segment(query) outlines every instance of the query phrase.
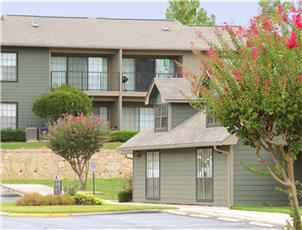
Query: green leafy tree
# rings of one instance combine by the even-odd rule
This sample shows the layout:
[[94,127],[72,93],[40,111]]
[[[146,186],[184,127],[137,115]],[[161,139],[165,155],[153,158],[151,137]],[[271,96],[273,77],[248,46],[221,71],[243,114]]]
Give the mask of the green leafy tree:
[[286,12],[294,6],[293,2],[284,1],[276,0],[261,0],[260,2],[259,0],[260,13],[266,16],[270,17],[275,21],[277,20],[278,16],[278,6],[280,5]]
[[215,25],[215,16],[213,15],[212,14],[209,18],[206,11],[202,8],[200,8],[200,1],[198,0],[170,0],[169,3],[169,7],[166,12],[166,18],[169,19],[176,19],[182,23],[182,24],[203,25],[209,25],[207,26]]
[[32,110],[38,117],[44,118],[50,121],[55,121],[59,118],[63,118],[64,114],[69,114],[76,115],[80,113],[87,115],[92,112],[92,102],[90,98],[82,91],[76,88],[66,85],[61,87],[57,88],[50,92],[41,96],[35,101],[33,105]]
[[80,185],[80,189],[85,189],[89,167],[88,163],[91,158],[102,146],[104,142],[108,140],[107,133],[108,135],[107,127],[107,123],[96,118],[80,114],[77,116],[69,115],[65,115],[63,119],[60,120],[55,123],[48,125],[47,144],[50,149],[55,153],[63,158],[70,163],[71,167],[79,178]]
[[[197,108],[216,118],[231,134],[235,135],[246,144],[255,148],[255,157],[265,168],[279,185],[288,191],[288,196],[292,211],[291,215],[293,219],[294,229],[302,230],[294,168],[294,164],[297,157],[302,151],[302,42],[302,7],[293,7],[288,11],[278,4],[275,22],[270,16],[265,14],[252,18],[248,28],[226,26],[216,29],[218,43],[214,43],[203,37],[210,47],[206,55],[195,48],[194,52],[200,59],[203,71],[197,76],[185,69],[184,74],[190,79],[198,100],[191,103]],[[270,156],[270,160],[265,159],[261,150],[265,150],[264,154]]]

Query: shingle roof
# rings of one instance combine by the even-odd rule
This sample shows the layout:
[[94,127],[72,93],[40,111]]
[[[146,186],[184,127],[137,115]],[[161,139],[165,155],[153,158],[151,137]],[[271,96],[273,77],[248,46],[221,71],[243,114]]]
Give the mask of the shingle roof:
[[227,132],[225,128],[221,127],[217,127],[205,128],[203,122],[204,121],[202,113],[198,112],[190,118],[169,131],[167,132],[154,132],[154,125],[142,131],[120,146],[118,150],[125,151],[145,150],[162,149],[169,149],[180,148],[193,147],[212,146],[233,145],[237,143],[238,139],[234,136]]
[[162,102],[188,102],[188,97],[194,97],[190,83],[187,79],[183,78],[154,78],[154,81],[149,90],[146,97],[145,103],[147,104],[149,103],[149,99],[154,88],[155,87],[158,89],[161,96]]
[[[142,20],[120,19],[88,18],[56,17],[28,16],[10,16],[4,16],[0,21],[2,28],[2,45],[7,46],[21,46],[44,47],[84,48],[117,49],[121,48],[126,49],[142,49],[165,50],[192,50],[191,41],[201,49],[205,50],[209,47],[199,38],[197,38],[195,30],[202,30],[208,37],[215,39],[214,32],[214,27],[193,27],[183,25],[177,21],[169,20]],[[36,27],[32,26],[32,23],[39,25]]]

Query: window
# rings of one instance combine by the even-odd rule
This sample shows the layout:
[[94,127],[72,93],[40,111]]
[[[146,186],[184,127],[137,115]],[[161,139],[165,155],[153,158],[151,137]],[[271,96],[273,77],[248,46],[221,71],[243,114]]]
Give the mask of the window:
[[108,114],[108,107],[106,106],[95,106],[97,107],[93,107],[93,114],[101,119],[105,121],[109,121]]
[[147,152],[146,155],[146,199],[160,199],[160,173],[159,152],[157,151],[153,151],[151,152]]
[[148,127],[152,124],[154,123],[154,110],[153,108],[143,107],[123,107],[122,120],[122,129],[125,130],[142,130]]
[[122,63],[123,76],[127,78],[127,82],[123,83],[123,90],[128,91],[134,91],[135,89],[135,59],[131,58],[123,58]]
[[53,87],[58,87],[63,85],[66,84],[67,68],[67,58],[65,57],[52,57],[51,61],[52,77],[51,81]]
[[213,162],[212,149],[210,148],[204,148],[202,149],[198,149],[197,152],[197,161],[196,174],[197,172],[196,191],[197,191],[196,196],[198,201],[212,201],[213,199]]
[[0,107],[1,113],[1,129],[8,128],[16,129],[17,127],[17,103],[1,103],[1,109]]
[[1,53],[1,59],[0,63],[1,67],[1,74],[0,74],[2,82],[3,81],[17,81],[17,53]]
[[206,127],[216,127],[220,126],[219,121],[215,118],[211,116],[207,115],[206,118]]
[[175,71],[175,65],[174,60],[170,59],[157,59],[155,60],[156,66],[156,76],[160,78],[164,78],[175,77],[174,75]]
[[139,128],[140,130],[144,130],[144,129],[149,127],[150,125],[154,123],[154,109],[152,108],[146,108],[143,107],[139,108]]
[[168,104],[159,104],[155,105],[155,131],[166,131],[168,128]]
[[52,86],[57,87],[67,83],[77,88],[84,90],[108,90],[107,58],[97,57],[73,57],[53,56],[51,62],[51,78]]

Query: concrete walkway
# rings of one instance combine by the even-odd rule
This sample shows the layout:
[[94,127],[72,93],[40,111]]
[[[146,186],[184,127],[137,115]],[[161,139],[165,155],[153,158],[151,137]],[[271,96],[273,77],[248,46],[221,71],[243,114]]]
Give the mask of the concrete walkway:
[[183,215],[199,217],[206,218],[215,218],[219,220],[229,221],[234,222],[242,222],[261,226],[274,227],[272,226],[284,227],[290,219],[289,215],[285,214],[277,213],[262,212],[246,211],[236,210],[232,210],[226,207],[197,206],[195,205],[174,205],[179,209],[171,210],[166,210],[165,212]]
[[0,184],[1,187],[3,187],[2,191],[6,190],[5,191],[9,190],[9,191],[22,195],[26,193],[31,193],[36,192],[42,194],[40,195],[44,195],[53,194],[53,188],[45,185],[35,184]]

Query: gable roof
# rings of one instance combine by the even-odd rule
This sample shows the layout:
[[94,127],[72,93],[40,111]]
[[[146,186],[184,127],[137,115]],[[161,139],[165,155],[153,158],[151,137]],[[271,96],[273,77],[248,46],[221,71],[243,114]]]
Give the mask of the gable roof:
[[[202,50],[206,50],[209,46],[196,35],[196,28],[184,25],[175,20],[161,20],[129,19],[88,18],[82,17],[60,17],[40,16],[8,15],[2,17],[0,21],[2,29],[2,46],[9,46],[49,47],[64,48],[82,48],[105,49],[135,49],[168,50],[192,50],[192,41],[196,46]],[[207,35],[211,37],[214,36],[214,27],[199,27],[198,30],[204,30]]]
[[154,80],[146,96],[145,103],[145,104],[149,104],[150,97],[154,89],[157,88],[160,94],[162,102],[168,102],[181,103],[188,102],[188,97],[194,97],[193,93],[192,92],[192,87],[190,83],[187,79],[183,78],[154,78]]
[[171,149],[180,148],[195,147],[212,146],[233,145],[237,143],[238,139],[234,136],[229,133],[224,127],[217,127],[205,128],[203,122],[204,121],[202,113],[198,112],[191,117],[187,120],[180,124],[176,127],[167,132],[154,132],[154,125],[142,131],[120,146],[118,150],[125,151],[147,150],[164,149]]

